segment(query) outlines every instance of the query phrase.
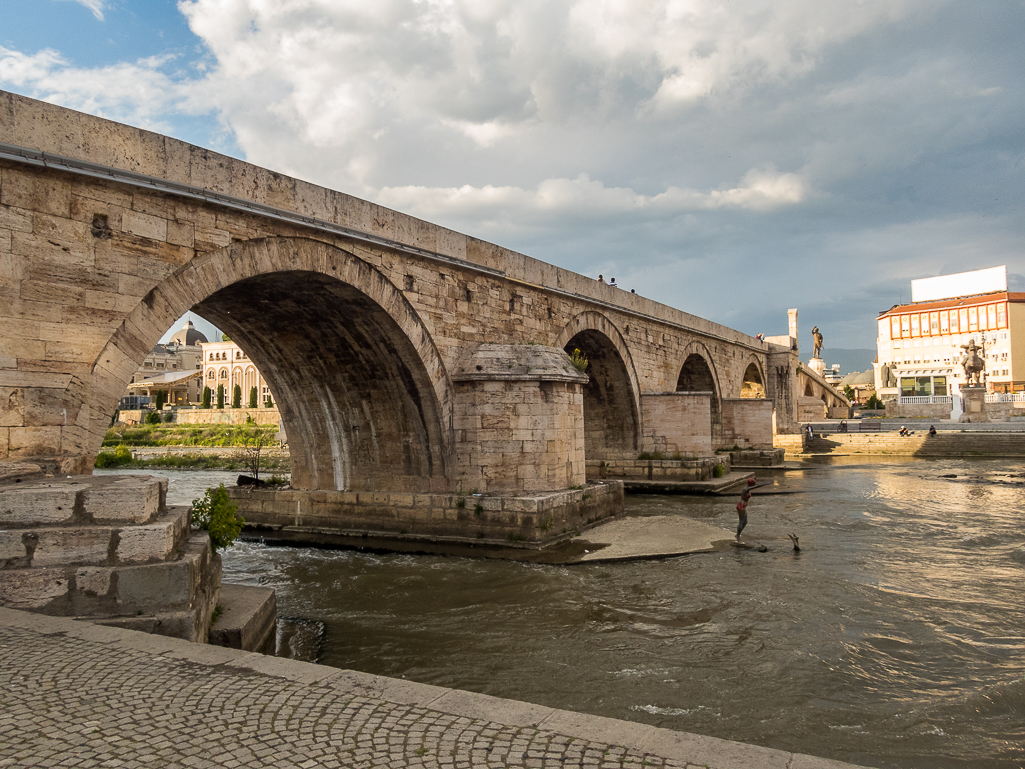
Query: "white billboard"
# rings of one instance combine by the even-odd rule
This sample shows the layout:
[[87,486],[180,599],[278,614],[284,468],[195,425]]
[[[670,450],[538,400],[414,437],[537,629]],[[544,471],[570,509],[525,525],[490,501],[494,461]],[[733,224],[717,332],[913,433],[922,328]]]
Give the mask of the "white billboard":
[[991,292],[1007,290],[1006,265],[955,274],[912,280],[912,302],[932,301]]

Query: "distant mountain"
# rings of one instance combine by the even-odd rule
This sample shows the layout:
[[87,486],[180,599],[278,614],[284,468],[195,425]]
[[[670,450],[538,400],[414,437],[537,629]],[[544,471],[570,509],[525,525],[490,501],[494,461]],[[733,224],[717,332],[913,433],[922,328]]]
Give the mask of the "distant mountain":
[[[827,370],[835,364],[839,364],[841,375],[856,372],[862,372],[870,368],[877,354],[876,349],[869,348],[863,349],[851,349],[824,347],[822,354]],[[804,349],[801,356],[805,355]]]

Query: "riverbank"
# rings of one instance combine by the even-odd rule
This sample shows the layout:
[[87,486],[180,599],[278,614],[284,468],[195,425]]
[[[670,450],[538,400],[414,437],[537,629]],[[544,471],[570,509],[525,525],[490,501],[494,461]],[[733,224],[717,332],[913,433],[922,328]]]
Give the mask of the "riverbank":
[[183,641],[0,608],[0,644],[6,664],[0,670],[0,684],[5,692],[4,733],[0,748],[3,765],[101,767],[110,765],[235,767],[464,766],[511,767],[535,766],[652,767],[678,769],[697,764],[713,769],[857,769],[852,765],[783,751],[446,688]]

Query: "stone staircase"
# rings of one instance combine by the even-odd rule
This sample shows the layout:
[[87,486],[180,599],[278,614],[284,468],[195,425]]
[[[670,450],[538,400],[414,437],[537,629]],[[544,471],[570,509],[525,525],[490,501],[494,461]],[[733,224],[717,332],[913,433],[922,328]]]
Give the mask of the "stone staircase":
[[0,605],[54,615],[67,616],[200,642],[208,641],[211,617],[218,598],[222,565],[204,532],[190,532],[188,507],[166,507],[167,480],[146,476],[76,476],[64,478],[44,477],[38,469],[7,467],[0,474]]

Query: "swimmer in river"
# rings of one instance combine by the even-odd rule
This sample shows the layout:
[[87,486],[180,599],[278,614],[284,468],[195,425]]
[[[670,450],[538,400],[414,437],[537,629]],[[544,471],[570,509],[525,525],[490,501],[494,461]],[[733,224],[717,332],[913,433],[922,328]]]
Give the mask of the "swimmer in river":
[[739,542],[741,533],[747,524],[747,505],[751,498],[753,489],[770,484],[766,482],[758,484],[754,478],[748,478],[746,486],[741,494],[741,498],[736,507],[738,515],[738,523],[736,535],[737,542]]

